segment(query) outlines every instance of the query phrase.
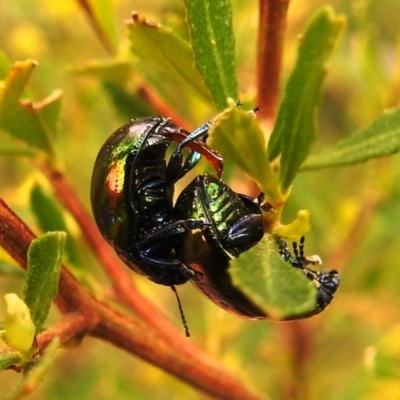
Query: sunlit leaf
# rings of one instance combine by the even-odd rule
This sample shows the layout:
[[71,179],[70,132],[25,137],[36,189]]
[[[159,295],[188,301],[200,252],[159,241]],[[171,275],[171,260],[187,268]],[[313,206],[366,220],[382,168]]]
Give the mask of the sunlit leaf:
[[209,133],[211,137],[207,140],[211,147],[220,152],[224,157],[226,161],[232,162],[248,174],[258,185],[271,201],[278,200],[281,198],[276,180],[272,173],[265,151],[265,141],[264,136],[255,118],[253,113],[246,112],[236,107],[232,107],[219,114],[215,119]]
[[50,232],[45,234],[41,237],[32,241],[28,251],[28,266],[26,279],[23,290],[24,299],[30,310],[32,319],[34,322],[37,331],[41,328],[48,314],[52,301],[58,292],[58,285],[62,258],[66,236],[65,232]]
[[301,272],[282,259],[278,252],[276,244],[271,235],[265,235],[261,242],[247,252],[241,254],[239,258],[231,261],[229,272],[235,285],[256,305],[260,308],[272,319],[281,320],[299,318],[315,309],[317,292],[315,287],[312,282],[305,278]]
[[288,81],[279,110],[275,126],[272,133],[268,147],[269,160],[273,160],[280,155],[280,180],[283,192],[287,190],[290,186],[298,169],[304,161],[309,152],[310,145],[315,136],[316,126],[316,112],[323,81],[327,68],[326,64],[330,56],[343,24],[343,19],[335,17],[330,8],[324,8],[316,13],[301,39],[297,61]]
[[303,170],[310,170],[341,166],[365,162],[371,159],[387,156],[399,152],[400,148],[400,108],[398,108],[387,112],[377,119],[327,150],[315,155],[311,156],[302,167]]
[[193,54],[189,44],[175,34],[169,29],[157,24],[150,22],[134,13],[132,22],[128,26],[129,31],[128,33],[131,45],[131,51],[139,59],[144,74],[153,72],[153,68],[163,72],[164,76],[173,81],[177,81],[177,88],[183,95],[185,90],[189,90],[201,97],[208,102],[210,102],[210,94],[200,74],[194,66]]
[[16,62],[11,71],[6,78],[3,85],[0,89],[0,128],[8,133],[13,139],[18,140],[35,149],[44,151],[49,154],[53,154],[53,147],[51,139],[58,115],[61,92],[57,91],[40,103],[34,104],[29,101],[22,101],[21,98],[36,62],[31,60],[21,62]]
[[211,0],[185,0],[187,12],[187,20],[197,68],[201,73],[213,97],[215,104],[219,110],[223,110],[228,104],[228,98],[238,100],[238,86],[235,71],[235,40],[232,27],[232,11],[230,1],[224,0],[217,1]]

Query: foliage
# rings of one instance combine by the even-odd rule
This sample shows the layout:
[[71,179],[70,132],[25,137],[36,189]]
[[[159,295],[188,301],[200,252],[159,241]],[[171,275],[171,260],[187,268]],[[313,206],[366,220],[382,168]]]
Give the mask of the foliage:
[[[33,393],[30,398],[164,398],[166,393],[189,399],[200,398],[198,392],[175,377],[201,388],[193,376],[205,374],[206,365],[180,336],[169,340],[151,329],[165,324],[157,310],[140,311],[126,290],[132,277],[141,291],[179,326],[178,312],[171,292],[119,267],[107,267],[104,247],[98,247],[78,198],[87,206],[92,165],[100,145],[117,128],[135,116],[154,114],[169,116],[188,130],[211,118],[210,144],[226,158],[224,178],[237,190],[255,195],[253,181],[266,195],[274,212],[265,214],[268,230],[293,240],[309,228],[308,208],[313,228],[307,238],[307,253],[317,250],[324,262],[324,269],[339,269],[343,280],[333,303],[318,317],[282,325],[271,321],[251,322],[226,314],[186,285],[179,290],[193,338],[252,390],[278,399],[396,398],[398,383],[399,275],[398,271],[399,157],[381,158],[399,152],[399,124],[400,62],[396,51],[400,37],[398,27],[399,4],[390,0],[375,2],[330,1],[331,9],[316,1],[306,5],[295,1],[288,16],[284,59],[279,74],[279,53],[257,51],[270,61],[271,70],[254,73],[257,33],[255,4],[237,1],[185,0],[182,4],[167,0],[156,5],[137,2],[134,15],[121,30],[132,5],[124,0],[115,5],[109,0],[55,4],[46,0],[37,0],[33,9],[20,0],[0,7],[0,25],[10,27],[0,40],[0,196],[40,237],[36,240],[21,227],[21,249],[5,247],[0,252],[1,293],[20,292],[35,326],[37,344],[29,334],[21,347],[4,337],[8,347],[0,351],[0,369],[14,368],[26,374],[14,396],[36,389],[48,369],[53,371],[46,386]],[[246,253],[236,261],[232,272],[235,283],[278,319],[286,313],[302,313],[312,307],[315,291],[308,281],[281,260],[267,239],[253,252]],[[248,112],[257,104],[270,79],[278,80],[281,73],[281,101],[273,111]],[[63,354],[64,362],[53,358],[58,346],[78,342],[87,334],[107,340],[107,344],[88,339],[75,352]],[[143,338],[133,349],[111,338],[110,331],[135,338],[136,328]],[[18,377],[13,371],[2,371],[0,385],[5,393],[17,385]],[[176,371],[151,360],[151,352],[176,357]],[[129,312],[113,311],[111,299],[127,305],[140,318],[137,327]],[[121,347],[175,375],[171,377],[141,360],[133,359],[110,344]],[[179,364],[190,361],[203,371],[179,375]],[[62,260],[83,285],[73,279],[68,271],[61,272],[60,291],[56,298]],[[61,322],[49,309],[54,297],[61,314]],[[29,266],[25,275],[20,274],[15,263]],[[283,36],[278,30],[267,37],[272,41]],[[70,385],[63,382],[67,367]],[[79,288],[73,294],[64,288]],[[107,308],[96,298],[109,302]],[[39,349],[37,356],[25,363]]]

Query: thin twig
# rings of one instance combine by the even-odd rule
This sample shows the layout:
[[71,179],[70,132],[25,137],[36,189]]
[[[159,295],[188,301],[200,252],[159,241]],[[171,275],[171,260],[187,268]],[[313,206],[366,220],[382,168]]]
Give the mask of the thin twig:
[[257,94],[258,92],[257,104],[262,110],[257,114],[271,122],[275,119],[277,108],[279,92],[279,86],[283,48],[283,42],[286,25],[286,19],[289,0],[259,0],[259,22],[258,45],[258,85]]
[[[59,332],[66,335],[68,322],[71,326],[69,330],[77,335],[76,339],[80,339],[82,334],[86,332],[94,336],[109,342],[153,364],[217,398],[226,399],[242,399],[255,400],[261,398],[250,391],[239,382],[219,364],[200,351],[193,352],[189,355],[183,348],[179,340],[171,341],[166,338],[151,326],[143,321],[134,319],[112,308],[107,304],[99,301],[72,276],[63,266],[59,284],[58,303],[62,312],[67,312],[67,318],[64,325],[59,326]],[[27,261],[26,252],[34,236],[27,226],[18,218],[2,199],[0,199],[0,244],[25,270]],[[55,336],[41,337],[43,342],[49,343],[50,338]],[[74,318],[69,315],[74,312],[83,318]],[[73,339],[68,335],[68,340]]]
[[78,223],[87,242],[94,252],[112,281],[115,292],[120,300],[131,309],[134,313],[171,339],[176,340],[180,333],[161,312],[142,296],[138,292],[132,280],[132,275],[127,267],[123,265],[113,250],[105,241],[73,189],[65,178],[63,174],[53,169],[48,165],[43,165],[42,169],[52,185],[57,197]]
[[88,333],[87,326],[84,315],[77,313],[71,313],[63,316],[62,321],[55,325],[47,329],[39,334],[36,339],[38,346],[41,351],[46,348],[55,337],[60,337],[60,343],[64,345],[71,342],[75,342],[79,343],[82,338]]

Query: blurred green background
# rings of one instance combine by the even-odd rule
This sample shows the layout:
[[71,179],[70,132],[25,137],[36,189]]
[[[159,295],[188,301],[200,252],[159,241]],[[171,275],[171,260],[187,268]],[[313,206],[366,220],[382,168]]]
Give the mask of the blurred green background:
[[[342,281],[333,303],[321,314],[305,321],[286,323],[245,321],[217,308],[189,284],[180,287],[180,293],[193,339],[249,386],[276,399],[400,399],[400,164],[399,155],[352,167],[300,174],[296,179],[284,215],[284,222],[291,222],[299,208],[310,209],[313,228],[307,238],[307,254],[320,254],[326,269],[339,268]],[[30,96],[37,102],[59,87],[63,92],[63,105],[56,149],[64,164],[65,173],[88,208],[90,179],[95,156],[106,138],[121,125],[127,121],[112,103],[99,74],[78,74],[73,71],[84,66],[91,60],[113,60],[112,56],[102,46],[76,1],[55,2],[48,0],[16,0],[0,3],[0,47],[12,61],[34,58],[39,62],[29,83]],[[295,58],[298,37],[312,13],[323,5],[331,5],[337,13],[347,16],[347,25],[328,72],[319,118],[319,136],[313,148],[314,153],[375,119],[384,109],[398,104],[400,99],[400,4],[397,0],[369,1],[360,0],[304,1],[296,0],[290,4],[282,83],[290,71]],[[203,395],[161,371],[104,343],[88,338],[76,349],[61,352],[39,391],[31,395],[30,399],[201,399]],[[241,94],[246,102],[255,102],[257,26],[258,22],[257,3],[233,0],[238,76]],[[1,156],[0,161],[0,194],[34,230],[34,220],[29,208],[29,194],[34,181],[44,181],[29,159]],[[187,36],[184,23],[184,7],[181,1],[140,1],[114,0],[116,37],[121,54],[126,54],[128,45],[124,21],[129,19],[132,11],[171,27],[183,36]],[[180,327],[180,322],[175,300],[169,288],[158,286],[139,276],[131,274],[140,289]],[[186,110],[181,100],[179,88],[169,94],[180,113],[193,126],[211,117],[215,112],[212,106]],[[101,282],[106,282],[97,262],[82,242],[78,228],[69,221],[80,248],[82,265]],[[0,278],[0,293],[20,292],[21,279],[4,273]],[[0,374],[0,397],[18,383],[20,376],[11,370]],[[133,91],[142,82],[133,57],[125,88]],[[242,174],[234,175],[232,186],[238,188]],[[57,321],[58,316],[55,310],[47,324]],[[5,308],[0,304],[0,316]]]

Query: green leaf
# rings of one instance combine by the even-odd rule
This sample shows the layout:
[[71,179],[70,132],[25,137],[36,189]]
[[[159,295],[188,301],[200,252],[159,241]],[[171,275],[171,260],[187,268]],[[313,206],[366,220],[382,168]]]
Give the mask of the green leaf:
[[309,157],[301,170],[313,170],[331,167],[335,167],[365,162],[371,159],[387,156],[399,152],[400,148],[400,108],[395,109],[387,112],[371,123],[335,145],[331,148],[316,155]]
[[265,151],[265,140],[264,135],[252,112],[246,112],[236,107],[232,107],[227,109],[215,118],[209,133],[209,137],[208,142],[210,146],[222,154],[227,162],[232,162],[248,174],[258,185],[271,201],[279,201],[281,198],[276,180],[272,173]]
[[231,265],[229,270],[233,283],[237,287],[272,319],[280,320],[300,318],[315,309],[317,292],[315,286],[300,271],[284,261],[278,252],[277,246],[271,235],[265,235],[263,239],[254,247],[248,251],[241,254],[239,258],[231,261]]
[[[31,60],[21,62],[16,62],[0,90],[0,128],[10,134],[13,139],[20,141],[29,146],[37,150],[41,150],[51,155],[53,154],[53,147],[51,139],[55,125],[55,120],[58,116],[59,104],[53,104],[60,102],[60,98],[61,92],[57,91],[39,104],[33,104],[29,101],[21,101],[20,98],[29,79],[36,62]],[[48,106],[52,110],[45,110]]]
[[79,258],[78,251],[72,236],[70,233],[64,218],[63,212],[57,203],[51,197],[46,194],[40,185],[36,184],[32,189],[31,193],[30,202],[31,208],[35,215],[40,228],[42,232],[55,231],[65,231],[67,235],[65,246],[65,251],[69,261],[76,265],[79,263]]
[[235,40],[232,27],[232,11],[230,1],[226,0],[185,0],[187,15],[187,20],[197,68],[199,70],[211,93],[218,110],[222,110],[227,107],[229,97],[234,100],[238,100],[238,86],[235,71]]
[[8,351],[4,353],[0,353],[0,371],[4,370],[8,368],[13,365],[15,365],[21,363],[22,359],[21,353],[17,351]]
[[280,165],[280,181],[282,190],[286,192],[294,178],[297,171],[308,155],[311,142],[314,138],[316,129],[316,117],[317,105],[320,97],[323,80],[327,69],[327,62],[330,56],[343,24],[343,18],[336,18],[330,8],[324,8],[315,14],[301,39],[297,61],[294,69],[289,78],[278,113],[276,123],[272,133],[268,147],[268,153],[270,162],[281,154]]
[[38,332],[41,328],[48,314],[52,301],[58,292],[58,285],[62,258],[66,236],[65,232],[50,232],[45,234],[41,237],[32,241],[28,251],[28,266],[26,279],[23,290],[24,299],[30,310],[32,319]]
[[[152,82],[152,74],[157,73],[162,77],[168,77],[168,81],[175,81],[176,88],[184,99],[188,90],[192,96],[194,93],[205,101],[210,102],[210,94],[200,74],[194,66],[193,54],[189,44],[181,38],[176,35],[169,29],[157,24],[144,19],[134,13],[132,22],[128,26],[128,34],[131,44],[131,51],[138,59],[138,64],[147,78]],[[178,101],[182,101],[181,97]]]

